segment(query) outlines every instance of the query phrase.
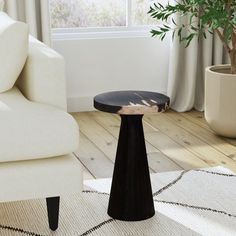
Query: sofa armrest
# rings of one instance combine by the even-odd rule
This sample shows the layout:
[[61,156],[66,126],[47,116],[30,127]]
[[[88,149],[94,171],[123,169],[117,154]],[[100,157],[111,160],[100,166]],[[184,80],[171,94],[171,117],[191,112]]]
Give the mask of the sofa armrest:
[[65,69],[65,65],[63,57],[53,50],[31,36],[29,38],[29,49],[27,61],[21,74],[17,81],[17,85],[26,98],[32,101],[49,104],[67,110],[66,97],[66,92]]

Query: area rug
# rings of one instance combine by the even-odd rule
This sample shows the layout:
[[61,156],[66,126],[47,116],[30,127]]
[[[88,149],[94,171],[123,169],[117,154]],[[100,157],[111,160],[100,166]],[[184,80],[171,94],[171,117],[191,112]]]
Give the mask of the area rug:
[[112,235],[117,236],[164,236],[171,235],[180,236],[210,235],[218,236],[236,235],[236,175],[229,170],[222,167],[187,171],[170,172],[154,174],[151,176],[156,213],[153,218],[139,222],[123,222],[111,219],[106,213],[108,204],[111,179],[88,180],[84,183],[85,189],[82,195],[67,196],[61,197],[60,222],[59,228],[56,232],[52,232],[48,229],[46,207],[45,200],[35,200],[0,204],[0,236],[6,236],[26,235],[33,236],[48,236],[52,235],[69,236],[80,235],[87,236],[108,236]]

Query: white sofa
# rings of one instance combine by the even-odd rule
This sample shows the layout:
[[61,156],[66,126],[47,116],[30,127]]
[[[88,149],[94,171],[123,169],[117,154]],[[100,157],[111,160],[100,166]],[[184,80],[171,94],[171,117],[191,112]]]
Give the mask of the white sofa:
[[22,72],[12,88],[4,92],[0,93],[0,184],[1,188],[0,195],[0,202],[16,201],[29,199],[46,198],[48,211],[49,225],[52,230],[56,230],[58,226],[59,202],[59,196],[66,194],[76,193],[80,193],[82,188],[82,170],[79,162],[72,153],[78,148],[79,138],[79,129],[76,122],[66,111],[66,95],[64,62],[63,57],[34,38],[30,36],[29,43],[28,56]]

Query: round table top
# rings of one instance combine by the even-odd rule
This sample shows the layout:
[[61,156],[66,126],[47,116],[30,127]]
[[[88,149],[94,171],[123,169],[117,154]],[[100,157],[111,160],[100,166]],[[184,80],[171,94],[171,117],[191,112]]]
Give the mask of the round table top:
[[94,107],[99,110],[105,112],[121,114],[128,115],[151,113],[164,112],[169,106],[170,101],[169,97],[159,93],[154,92],[142,91],[114,91],[100,94],[94,97]]

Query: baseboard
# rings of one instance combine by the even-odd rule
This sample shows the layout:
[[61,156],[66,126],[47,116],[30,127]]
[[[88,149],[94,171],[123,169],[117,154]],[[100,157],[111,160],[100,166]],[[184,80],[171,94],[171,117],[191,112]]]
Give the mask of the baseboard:
[[95,110],[93,106],[93,98],[92,96],[89,96],[85,97],[71,97],[67,98],[67,102],[68,112],[78,112],[89,111],[93,111]]

